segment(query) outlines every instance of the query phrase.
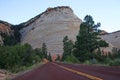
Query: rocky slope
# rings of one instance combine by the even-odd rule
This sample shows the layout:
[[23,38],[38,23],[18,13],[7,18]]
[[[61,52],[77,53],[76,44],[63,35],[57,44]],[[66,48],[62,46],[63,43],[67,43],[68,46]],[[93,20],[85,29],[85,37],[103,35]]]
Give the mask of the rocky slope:
[[119,49],[120,49],[120,30],[115,32],[114,32],[103,35],[102,34],[102,38],[108,42],[109,43],[110,43],[115,47]]
[[11,35],[13,32],[10,27],[11,27],[11,24],[0,20],[0,44],[3,45],[3,36],[2,38],[1,34],[4,33],[8,35]]
[[71,8],[64,6],[60,7],[50,8],[49,7],[46,11],[41,14],[30,20],[26,23],[24,23],[24,25],[28,25],[20,30],[20,31],[22,35],[21,42],[22,44],[27,43],[31,44],[33,48],[40,48],[42,45],[42,43],[46,43],[48,48],[48,52],[53,53],[62,53],[63,51],[62,41],[63,39],[66,35],[71,39],[74,41],[77,34],[78,33],[80,24],[82,21],[76,16]]

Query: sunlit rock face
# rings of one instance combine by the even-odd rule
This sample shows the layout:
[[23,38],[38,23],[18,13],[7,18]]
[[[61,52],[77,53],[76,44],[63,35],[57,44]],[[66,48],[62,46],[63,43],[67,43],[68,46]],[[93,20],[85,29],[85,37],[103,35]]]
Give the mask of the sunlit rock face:
[[120,49],[120,31],[115,31],[117,32],[113,32],[108,34],[102,35],[102,38],[113,45],[115,47],[119,49]]
[[[21,43],[27,43],[31,44],[33,48],[41,48],[42,44],[42,43],[46,43],[46,44],[48,48],[48,52],[52,53],[56,53],[58,54],[63,52],[63,42],[62,42],[64,37],[67,35],[71,40],[75,41],[76,37],[77,33],[78,35],[79,27],[82,21],[76,16],[71,8],[66,6],[61,6],[63,7],[48,8],[46,11],[34,18],[33,18],[27,22],[25,23],[30,23],[26,25],[29,25],[20,30],[21,34],[22,34]],[[32,23],[28,22],[32,20]]]

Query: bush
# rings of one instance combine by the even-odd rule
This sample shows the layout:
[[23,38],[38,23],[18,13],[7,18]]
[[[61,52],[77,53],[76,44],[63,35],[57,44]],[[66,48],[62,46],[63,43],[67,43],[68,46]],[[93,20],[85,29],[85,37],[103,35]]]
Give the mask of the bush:
[[87,64],[91,64],[92,63],[88,60],[87,60],[83,63]]
[[84,64],[97,64],[98,63],[96,59],[94,57],[93,59],[87,60],[84,61]]
[[79,60],[75,57],[72,55],[71,56],[67,56],[64,61],[66,62],[75,63],[79,63]]
[[0,68],[2,69],[6,69],[11,71],[12,72],[16,72],[22,70],[23,65],[24,66],[27,67],[33,65],[35,63],[37,63],[41,61],[41,56],[40,58],[41,54],[40,50],[37,51],[37,52],[33,49],[32,48],[29,44],[25,44],[23,45],[17,44],[19,45],[9,46],[0,46]]
[[111,63],[112,60],[108,57],[106,58],[105,59],[104,63],[107,64]]
[[120,66],[120,59],[116,59],[112,61],[108,64],[111,66]]

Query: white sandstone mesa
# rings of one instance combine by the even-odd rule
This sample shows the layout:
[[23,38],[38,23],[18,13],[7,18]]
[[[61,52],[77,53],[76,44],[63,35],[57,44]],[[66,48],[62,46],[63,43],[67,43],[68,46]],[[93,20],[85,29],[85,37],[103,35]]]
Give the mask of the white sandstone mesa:
[[62,6],[62,7],[49,8],[44,12],[37,17],[34,22],[30,24],[26,27],[20,30],[20,31],[22,35],[22,37],[21,41],[24,45],[24,43],[28,43],[32,45],[33,48],[41,48],[42,44],[42,43],[46,43],[48,50],[48,52],[53,53],[58,53],[58,54],[63,52],[63,42],[62,42],[64,37],[67,35],[71,40],[75,41],[76,37],[76,34],[77,36],[79,29],[81,21],[82,23],[81,19],[80,19],[74,14],[73,10],[69,7]]

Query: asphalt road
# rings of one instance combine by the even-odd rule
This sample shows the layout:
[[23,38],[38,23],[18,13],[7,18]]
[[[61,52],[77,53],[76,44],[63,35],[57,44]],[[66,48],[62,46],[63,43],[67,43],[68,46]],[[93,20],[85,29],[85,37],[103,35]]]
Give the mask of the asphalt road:
[[31,71],[27,72],[24,74],[20,75],[13,79],[11,80],[120,80],[120,67],[109,67],[101,66],[85,65],[78,65],[72,64],[56,63],[50,62],[48,63],[43,65]]

